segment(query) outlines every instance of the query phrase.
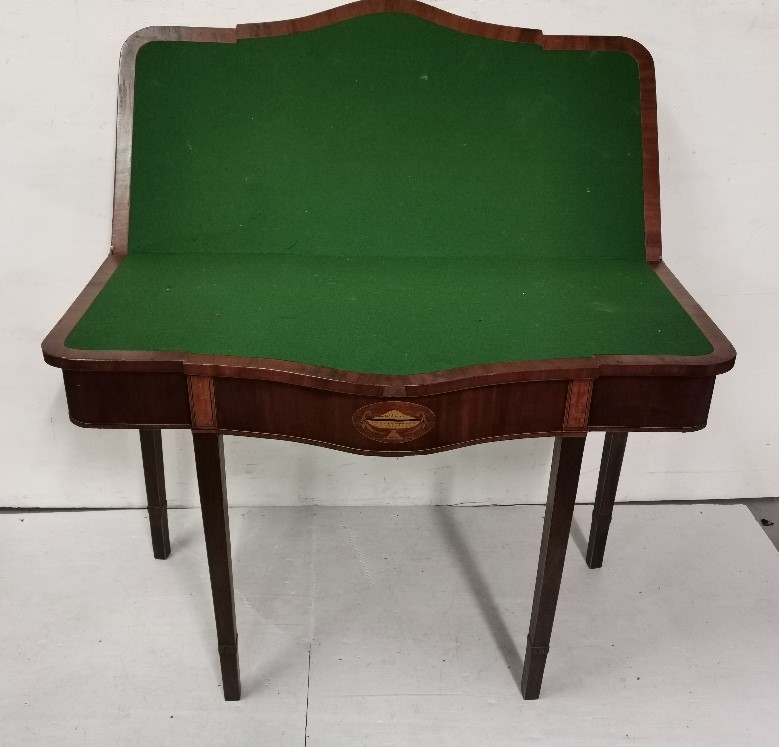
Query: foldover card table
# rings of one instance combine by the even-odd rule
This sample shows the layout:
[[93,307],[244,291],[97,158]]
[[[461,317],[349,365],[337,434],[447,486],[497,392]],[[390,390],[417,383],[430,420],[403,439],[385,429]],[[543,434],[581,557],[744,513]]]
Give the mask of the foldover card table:
[[641,45],[625,38],[560,36],[468,20],[411,0],[365,0],[300,19],[223,28],[155,27],[130,36],[121,54],[112,242],[107,260],[43,343],[45,361],[63,369],[70,417],[78,426],[139,429],[155,558],[169,553],[160,428],[192,429],[225,699],[241,697],[222,439],[227,434],[287,439],[364,454],[397,456],[428,453],[492,440],[547,436],[556,438],[521,688],[525,699],[538,698],[550,641],[586,434],[607,431],[587,553],[589,567],[601,566],[627,431],[691,431],[705,427],[716,375],[731,369],[736,352],[661,260],[655,81],[651,57]]

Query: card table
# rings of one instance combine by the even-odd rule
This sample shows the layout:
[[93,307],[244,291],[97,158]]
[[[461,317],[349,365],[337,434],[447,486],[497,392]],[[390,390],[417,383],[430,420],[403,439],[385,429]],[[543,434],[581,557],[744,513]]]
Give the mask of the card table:
[[139,429],[154,556],[170,554],[160,429],[192,430],[225,699],[241,698],[222,434],[284,439],[371,455],[415,455],[502,439],[554,436],[555,446],[521,689],[525,699],[538,698],[548,651],[587,432],[607,432],[586,558],[590,568],[601,567],[628,431],[694,431],[705,426],[716,376],[732,368],[736,352],[665,265],[661,253],[655,79],[652,58],[638,42],[618,37],[558,36],[464,19],[412,0],[364,0],[300,19],[223,28],[155,27],[136,32],[124,44],[120,65],[113,227],[110,251],[94,277],[42,344],[44,359],[63,370],[70,419],[82,427]]

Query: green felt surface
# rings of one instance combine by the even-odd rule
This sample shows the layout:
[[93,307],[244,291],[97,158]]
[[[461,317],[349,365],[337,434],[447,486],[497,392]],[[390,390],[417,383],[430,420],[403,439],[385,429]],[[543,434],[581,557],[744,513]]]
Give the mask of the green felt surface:
[[127,257],[66,341],[69,346],[86,349],[165,350],[272,358],[376,374],[413,374],[494,362],[591,356],[597,354],[658,354],[699,355],[711,352],[710,344],[643,260],[472,258],[372,258],[305,257],[294,255],[201,254],[197,255],[139,253]]
[[132,165],[129,255],[66,340],[70,347],[97,350],[161,350],[271,358],[376,374],[413,374],[495,362],[580,357],[599,354],[702,355],[712,347],[645,263],[639,86],[636,62],[624,53],[558,51],[464,35],[404,14],[364,16],[312,32],[229,44],[156,42],[142,46],[137,57]]
[[644,256],[642,154],[637,63],[629,54],[612,51],[544,51],[540,46],[506,42],[459,33],[409,15],[391,13],[364,16],[303,34],[240,41],[236,44],[155,41],[142,47],[137,56],[129,240],[130,252],[253,252],[363,256],[510,256],[637,258]]

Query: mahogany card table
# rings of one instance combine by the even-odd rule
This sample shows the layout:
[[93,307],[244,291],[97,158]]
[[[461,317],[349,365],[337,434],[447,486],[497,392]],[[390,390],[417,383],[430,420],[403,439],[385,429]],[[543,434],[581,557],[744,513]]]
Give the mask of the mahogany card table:
[[70,419],[82,427],[139,429],[155,558],[170,554],[160,429],[192,430],[225,699],[241,697],[222,438],[226,434],[293,440],[363,454],[405,457],[501,439],[554,436],[555,447],[521,687],[525,699],[538,698],[548,651],[587,432],[606,431],[586,563],[601,566],[628,431],[693,431],[705,427],[716,376],[734,366],[734,348],[664,265],[661,255],[655,80],[651,56],[639,43],[625,38],[560,36],[468,20],[411,0],[364,0],[301,19],[224,28],[154,27],[136,32],[124,44],[120,66],[114,208],[111,249],[97,273],[42,344],[44,359],[63,370]]

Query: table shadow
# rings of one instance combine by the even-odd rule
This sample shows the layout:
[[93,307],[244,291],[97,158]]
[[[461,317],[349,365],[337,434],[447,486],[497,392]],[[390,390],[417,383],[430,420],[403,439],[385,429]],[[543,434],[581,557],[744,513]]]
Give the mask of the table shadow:
[[581,554],[586,563],[588,540],[578,522],[576,516],[574,516],[571,526],[570,535]]
[[[507,666],[517,687],[520,688],[523,661],[490,588],[489,584],[472,553],[454,517],[455,508],[447,506],[439,505],[433,508],[435,519],[451,554],[458,562],[471,592],[477,600],[483,618],[486,623],[491,635]],[[443,498],[450,486],[448,479],[444,478],[437,484],[437,498]],[[440,499],[439,503],[446,502]]]

